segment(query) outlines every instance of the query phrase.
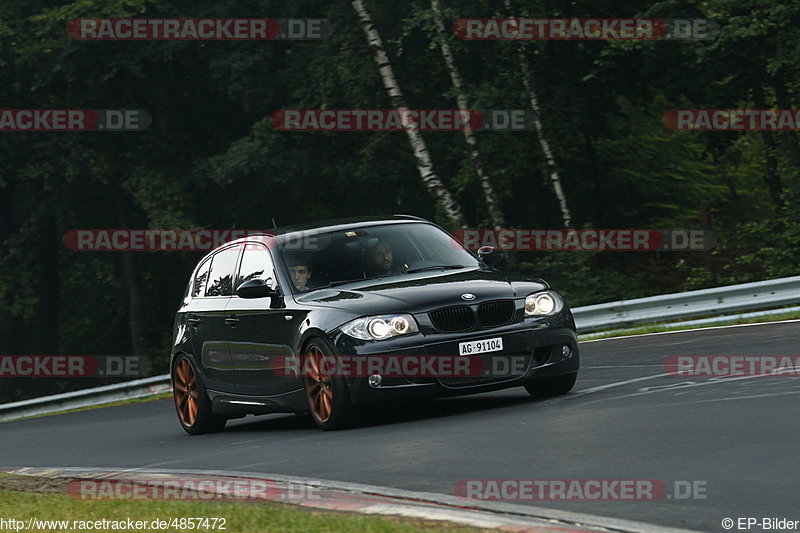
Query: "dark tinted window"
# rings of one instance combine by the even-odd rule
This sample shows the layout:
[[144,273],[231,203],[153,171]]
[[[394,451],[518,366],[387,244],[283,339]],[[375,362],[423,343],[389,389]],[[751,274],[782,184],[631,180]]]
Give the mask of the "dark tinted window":
[[298,261],[310,266],[312,288],[382,277],[407,275],[426,270],[436,271],[442,267],[448,269],[480,267],[478,261],[449,234],[435,226],[423,223],[405,223],[360,227],[356,226],[331,232],[301,234],[295,237],[286,236],[277,250],[276,261],[290,267]]
[[270,286],[274,288],[275,283],[272,260],[269,251],[265,246],[258,244],[248,244],[245,249],[236,286],[237,287],[241,284],[252,279],[263,279],[268,280]]
[[206,291],[206,296],[228,296],[232,294],[232,279],[241,246],[237,246],[223,250],[214,255],[211,261],[211,271]]
[[207,260],[198,269],[193,281],[193,285],[191,291],[191,297],[199,297],[203,295],[206,283],[208,278],[211,261]]

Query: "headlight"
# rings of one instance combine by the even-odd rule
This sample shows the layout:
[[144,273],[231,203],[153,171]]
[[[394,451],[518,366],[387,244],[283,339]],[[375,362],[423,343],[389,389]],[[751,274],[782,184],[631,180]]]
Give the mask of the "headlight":
[[525,300],[525,316],[543,316],[552,315],[560,311],[563,307],[563,301],[559,295],[552,290],[528,295]]
[[396,336],[413,333],[419,331],[418,327],[413,317],[407,314],[402,314],[398,315],[383,315],[367,317],[363,317],[349,322],[340,328],[346,334],[357,339],[364,340],[381,340]]

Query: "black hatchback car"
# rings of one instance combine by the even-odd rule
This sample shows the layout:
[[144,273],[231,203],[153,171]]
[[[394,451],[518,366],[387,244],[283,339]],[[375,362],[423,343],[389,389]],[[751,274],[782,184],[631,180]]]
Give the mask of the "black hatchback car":
[[204,257],[194,270],[175,321],[170,367],[178,418],[185,432],[196,434],[222,429],[228,419],[254,414],[309,412],[322,430],[347,426],[357,404],[413,398],[479,393],[523,385],[534,396],[565,394],[573,388],[580,365],[574,320],[562,297],[539,278],[496,271],[502,253],[487,246],[473,256],[442,228],[420,218],[400,215],[386,218],[340,220],[275,230],[272,234],[254,235],[224,244]]

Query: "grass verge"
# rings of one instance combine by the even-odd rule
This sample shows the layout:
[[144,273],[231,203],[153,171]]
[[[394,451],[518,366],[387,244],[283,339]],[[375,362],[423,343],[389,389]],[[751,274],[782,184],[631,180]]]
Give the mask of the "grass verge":
[[[66,494],[67,479],[38,478],[31,476],[0,475],[0,515],[7,523],[0,525],[0,530],[16,530],[8,527],[8,519],[24,521],[22,531],[27,531],[27,520],[31,518],[41,521],[51,521],[50,524],[39,522],[31,531],[56,532],[116,531],[109,522],[133,520],[147,522],[148,526],[138,531],[220,531],[221,520],[216,522],[217,528],[154,528],[149,525],[155,520],[168,520],[186,518],[225,518],[225,533],[266,532],[274,533],[293,532],[364,532],[387,533],[415,531],[434,533],[467,533],[488,532],[493,530],[464,527],[446,522],[406,518],[362,515],[354,513],[311,510],[297,506],[272,502],[210,502],[166,501],[80,501]],[[106,519],[106,527],[90,527],[79,522],[95,522]]]

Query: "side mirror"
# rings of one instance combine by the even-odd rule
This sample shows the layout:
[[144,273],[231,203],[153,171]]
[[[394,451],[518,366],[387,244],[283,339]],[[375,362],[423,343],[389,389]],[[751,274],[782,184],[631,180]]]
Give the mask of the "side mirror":
[[489,266],[493,267],[498,265],[502,262],[504,257],[502,251],[499,250],[491,246],[484,246],[479,248],[477,252],[478,258],[484,263]]
[[257,278],[243,282],[236,290],[237,296],[248,299],[280,296],[279,292],[268,285],[267,280]]

